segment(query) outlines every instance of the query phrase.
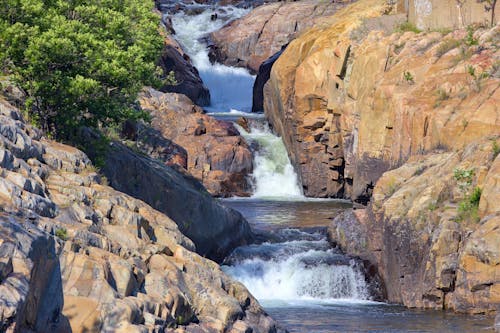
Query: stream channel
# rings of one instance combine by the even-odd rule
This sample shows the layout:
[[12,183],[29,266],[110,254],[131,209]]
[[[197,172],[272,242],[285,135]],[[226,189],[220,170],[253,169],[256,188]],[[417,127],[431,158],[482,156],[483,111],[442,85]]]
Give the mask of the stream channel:
[[[336,200],[306,199],[302,194],[298,178],[291,164],[282,140],[271,132],[263,114],[251,113],[252,88],[255,77],[249,74],[245,69],[210,63],[207,48],[202,39],[210,32],[217,30],[230,21],[246,14],[249,10],[228,6],[212,6],[193,3],[184,7],[190,9],[190,15],[183,11],[171,15],[176,38],[190,57],[211,94],[211,105],[204,109],[218,119],[235,120],[242,115],[251,119],[251,132],[238,128],[246,140],[258,147],[254,155],[253,196],[248,198],[223,199],[224,204],[242,212],[254,230],[265,239],[259,243],[238,248],[224,261],[223,270],[246,286],[270,315],[291,332],[464,332],[493,332],[493,320],[489,317],[460,315],[444,311],[409,310],[403,307],[376,301],[378,289],[376,283],[364,274],[366,270],[360,260],[346,256],[339,250],[331,246],[326,237],[326,226],[342,210],[350,208],[350,202]],[[170,9],[167,3],[163,9],[167,14]]]

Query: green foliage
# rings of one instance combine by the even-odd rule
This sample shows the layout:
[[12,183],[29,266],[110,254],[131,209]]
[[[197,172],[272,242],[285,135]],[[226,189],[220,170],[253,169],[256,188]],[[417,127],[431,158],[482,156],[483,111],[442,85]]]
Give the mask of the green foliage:
[[473,26],[469,25],[466,29],[467,30],[467,34],[465,38],[464,39],[465,44],[469,46],[478,45],[478,40],[473,36],[475,31]]
[[397,26],[395,30],[395,31],[403,33],[404,32],[413,32],[418,34],[419,33],[423,31],[419,29],[415,26],[415,25],[409,22],[404,22]]
[[468,190],[469,188],[472,184],[473,179],[475,175],[475,171],[472,169],[461,169],[457,168],[455,169],[454,170],[454,178],[456,181],[458,185],[461,192],[465,194]]
[[478,223],[480,218],[479,219],[478,209],[481,196],[482,192],[481,188],[475,187],[471,192],[471,188],[475,174],[474,170],[470,169],[467,170],[463,169],[454,169],[454,179],[456,180],[460,190],[462,192],[463,198],[458,204],[458,208],[457,221],[464,221],[466,220]]
[[405,81],[409,84],[414,84],[414,78],[410,71],[406,71],[403,73],[403,77]]
[[97,127],[117,123],[129,118],[143,118],[144,114],[133,105],[139,90],[146,84],[156,85],[157,60],[162,46],[162,39],[158,31],[159,17],[153,13],[154,4],[152,0],[74,0],[70,1],[56,0],[4,0],[0,9],[0,65],[3,71],[11,76],[27,94],[26,109],[33,122],[62,139],[72,139],[77,128],[81,126]]
[[55,232],[55,236],[59,238],[64,241],[68,239],[68,237],[67,230],[64,228],[57,228]]
[[500,153],[500,146],[497,142],[496,139],[494,142],[493,140],[492,146],[493,156],[493,160],[497,159],[496,158]]

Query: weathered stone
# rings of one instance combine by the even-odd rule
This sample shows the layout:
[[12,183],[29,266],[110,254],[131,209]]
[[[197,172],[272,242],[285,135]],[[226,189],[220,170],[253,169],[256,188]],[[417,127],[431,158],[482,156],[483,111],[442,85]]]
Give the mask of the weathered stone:
[[189,57],[171,35],[165,37],[165,44],[162,52],[160,64],[166,74],[173,72],[175,76],[175,83],[171,85],[165,85],[160,90],[164,92],[170,92],[183,94],[189,97],[195,104],[202,106],[206,106],[210,104],[210,95],[209,91],[203,83],[196,68],[192,64]]
[[181,231],[195,243],[197,252],[215,260],[220,260],[234,248],[239,245],[249,242],[253,238],[248,224],[240,214],[215,202],[197,181],[151,159],[133,152],[119,143],[114,143],[107,155],[106,166],[102,169],[113,187],[145,201],[158,210],[163,212],[175,221]]
[[[291,43],[272,67],[271,77],[265,88],[264,109],[275,130],[282,136],[293,163],[301,178],[305,194],[309,196],[351,198],[365,204],[369,201],[374,185],[384,172],[401,165],[412,156],[437,149],[456,150],[485,136],[498,134],[500,126],[497,107],[499,98],[498,77],[486,74],[495,70],[493,65],[499,56],[499,49],[487,41],[479,48],[469,47],[470,56],[462,56],[456,42],[465,37],[466,31],[458,31],[445,35],[435,32],[417,34],[411,33],[391,33],[402,17],[382,15],[392,9],[383,1],[361,0],[351,5],[332,16],[328,24],[307,30]],[[465,70],[470,65],[478,72],[483,72],[483,79],[475,80]],[[477,30],[475,37],[484,41],[483,35],[491,36],[492,29]]]
[[143,109],[150,111],[152,118],[152,127],[164,137],[183,147],[187,152],[187,171],[196,178],[202,182],[212,195],[225,197],[234,195],[245,196],[250,195],[251,187],[247,178],[252,171],[252,154],[247,144],[232,123],[218,120],[204,114],[201,109],[193,105],[191,101],[183,95],[175,94],[164,94],[152,89],[145,91],[140,100]]
[[220,62],[228,65],[245,67],[249,68],[252,72],[257,73],[262,62],[278,51],[306,29],[316,24],[321,24],[323,18],[331,15],[346,5],[342,2],[325,2],[317,0],[307,0],[294,2],[280,2],[268,4],[258,7],[242,18],[234,21],[217,31],[210,34],[210,39],[213,43],[210,53],[211,60]]

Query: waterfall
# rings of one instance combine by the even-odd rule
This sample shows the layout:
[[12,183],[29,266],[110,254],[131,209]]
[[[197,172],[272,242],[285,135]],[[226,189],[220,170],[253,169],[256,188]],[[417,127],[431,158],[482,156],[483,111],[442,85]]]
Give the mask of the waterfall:
[[284,144],[281,138],[272,133],[267,123],[262,127],[252,126],[250,133],[238,126],[238,129],[243,137],[248,141],[257,143],[258,148],[254,155],[254,169],[253,173],[254,185],[254,198],[264,198],[289,200],[303,198],[297,175],[290,161]]
[[[248,12],[248,9],[237,8],[232,6],[216,7],[208,7],[198,15],[187,15],[181,12],[172,16],[172,22],[176,33],[175,37],[181,44],[192,60],[194,65],[198,70],[203,81],[210,91],[211,97],[211,105],[205,109],[211,113],[227,113],[250,112],[251,110],[253,81],[256,79],[246,69],[230,67],[220,64],[211,64],[209,60],[207,45],[202,41],[208,34],[221,28],[227,23],[244,15]],[[217,19],[213,20],[215,14],[217,15]]]
[[[220,64],[210,64],[207,47],[203,39],[208,33],[218,30],[228,22],[244,15],[248,10],[231,6],[215,7],[207,6],[204,11],[196,15],[190,15],[180,12],[172,16],[172,22],[176,33],[176,37],[192,60],[206,86],[209,88],[211,96],[211,105],[205,109],[214,116],[235,115],[256,118],[255,113],[251,113],[252,93],[253,84],[255,79],[246,69],[230,67]],[[303,198],[297,175],[288,157],[286,149],[281,139],[272,133],[267,125],[262,128],[252,127],[250,133],[239,127],[240,132],[247,141],[257,143],[258,148],[254,155],[254,171],[253,175],[254,183],[254,198],[294,199]],[[214,14],[217,14],[217,19],[213,20]]]
[[[236,249],[231,256],[226,259],[227,266],[223,267],[224,271],[243,283],[257,299],[267,301],[313,301],[328,302],[369,300],[368,287],[362,270],[357,262],[345,256],[336,249],[332,249],[324,236],[293,230],[295,239],[277,243],[266,243],[258,245],[250,245]],[[282,232],[288,232],[292,229],[286,229]],[[315,235],[315,239],[310,238]]]

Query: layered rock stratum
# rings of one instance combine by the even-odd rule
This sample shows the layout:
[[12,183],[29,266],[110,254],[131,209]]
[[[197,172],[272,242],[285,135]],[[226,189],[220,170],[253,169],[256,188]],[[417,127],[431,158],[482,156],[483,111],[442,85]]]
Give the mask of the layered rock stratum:
[[[224,274],[216,263],[197,254],[195,243],[180,232],[176,222],[144,202],[108,186],[84,153],[75,148],[46,139],[37,129],[25,123],[19,111],[4,100],[0,101],[0,330],[10,332],[16,331],[59,332],[147,332],[277,332],[276,324],[263,310],[242,284],[236,282]],[[206,205],[210,197],[201,185],[191,184],[185,177],[161,163],[156,163],[146,156],[135,153],[119,143],[114,143],[120,148],[113,150],[114,158],[120,160],[117,154],[122,154],[130,164],[139,163],[144,172],[156,170],[155,192],[162,201],[186,200],[194,206]],[[128,175],[128,168],[134,169],[134,165],[116,165],[117,171]],[[191,228],[202,228],[203,220],[192,220]],[[177,213],[189,216],[190,212],[182,211]]]

